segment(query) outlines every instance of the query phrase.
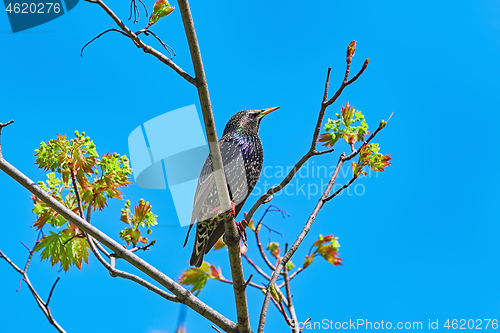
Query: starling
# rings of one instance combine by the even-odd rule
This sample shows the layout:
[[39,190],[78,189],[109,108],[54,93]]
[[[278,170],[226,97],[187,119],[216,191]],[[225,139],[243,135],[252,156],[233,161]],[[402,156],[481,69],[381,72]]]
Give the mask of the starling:
[[[260,122],[264,116],[279,108],[275,107],[261,110],[245,110],[234,114],[226,125],[222,137],[218,142],[233,210],[229,216],[236,217],[259,179],[263,163],[263,150],[261,141],[258,134]],[[224,219],[226,215],[221,209],[210,155],[209,154],[202,168],[198,182],[193,205],[193,210],[190,229],[196,220],[197,222],[195,242],[190,262],[191,266],[200,267],[203,261],[203,257],[224,233]],[[189,233],[189,230],[186,238],[185,247]]]

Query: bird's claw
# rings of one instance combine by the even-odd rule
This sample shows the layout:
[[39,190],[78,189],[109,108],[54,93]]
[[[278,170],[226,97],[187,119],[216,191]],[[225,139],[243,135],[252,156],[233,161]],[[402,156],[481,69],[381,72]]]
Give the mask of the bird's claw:
[[246,243],[247,237],[246,231],[245,229],[248,225],[247,221],[244,219],[240,222],[235,222],[240,236],[244,243]]

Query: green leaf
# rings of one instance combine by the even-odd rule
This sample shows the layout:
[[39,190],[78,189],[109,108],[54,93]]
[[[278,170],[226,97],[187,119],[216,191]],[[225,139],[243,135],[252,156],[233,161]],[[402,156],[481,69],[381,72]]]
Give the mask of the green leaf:
[[211,265],[208,263],[204,262],[199,268],[192,268],[187,270],[182,273],[179,279],[180,284],[185,285],[192,285],[193,287],[191,291],[196,297],[203,288],[210,277],[210,271]]
[[43,250],[41,254],[41,259],[43,260],[50,259],[52,266],[59,263],[66,272],[72,264],[81,269],[82,261],[88,262],[88,250],[89,246],[87,240],[84,238],[75,237],[75,230],[70,228],[69,228],[57,233],[50,231],[50,235],[43,237],[35,247],[35,251],[39,251]]
[[148,27],[154,24],[161,18],[169,15],[176,8],[172,6],[171,7],[167,0],[159,0],[155,2],[151,16],[149,22]]

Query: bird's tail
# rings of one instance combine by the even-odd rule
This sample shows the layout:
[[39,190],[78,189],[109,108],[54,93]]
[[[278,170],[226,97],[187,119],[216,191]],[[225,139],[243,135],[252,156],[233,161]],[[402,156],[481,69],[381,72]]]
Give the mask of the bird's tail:
[[196,234],[195,241],[192,254],[190,261],[190,265],[197,267],[197,268],[201,266],[203,262],[203,258],[205,253],[209,238],[209,234],[207,229],[201,223],[197,223]]

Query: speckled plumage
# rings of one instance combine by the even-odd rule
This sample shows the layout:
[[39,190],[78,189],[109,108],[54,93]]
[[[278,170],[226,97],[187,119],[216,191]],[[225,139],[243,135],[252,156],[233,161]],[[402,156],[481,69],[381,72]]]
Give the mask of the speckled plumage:
[[[262,169],[264,155],[261,141],[258,134],[260,122],[264,116],[278,108],[240,111],[232,117],[226,125],[222,138],[218,141],[229,191],[231,201],[235,203],[235,215],[239,213],[258,180]],[[199,177],[193,207],[191,225],[197,220],[196,236],[190,264],[197,267],[201,266],[204,256],[224,233],[224,215],[221,210],[210,156],[208,156]]]

